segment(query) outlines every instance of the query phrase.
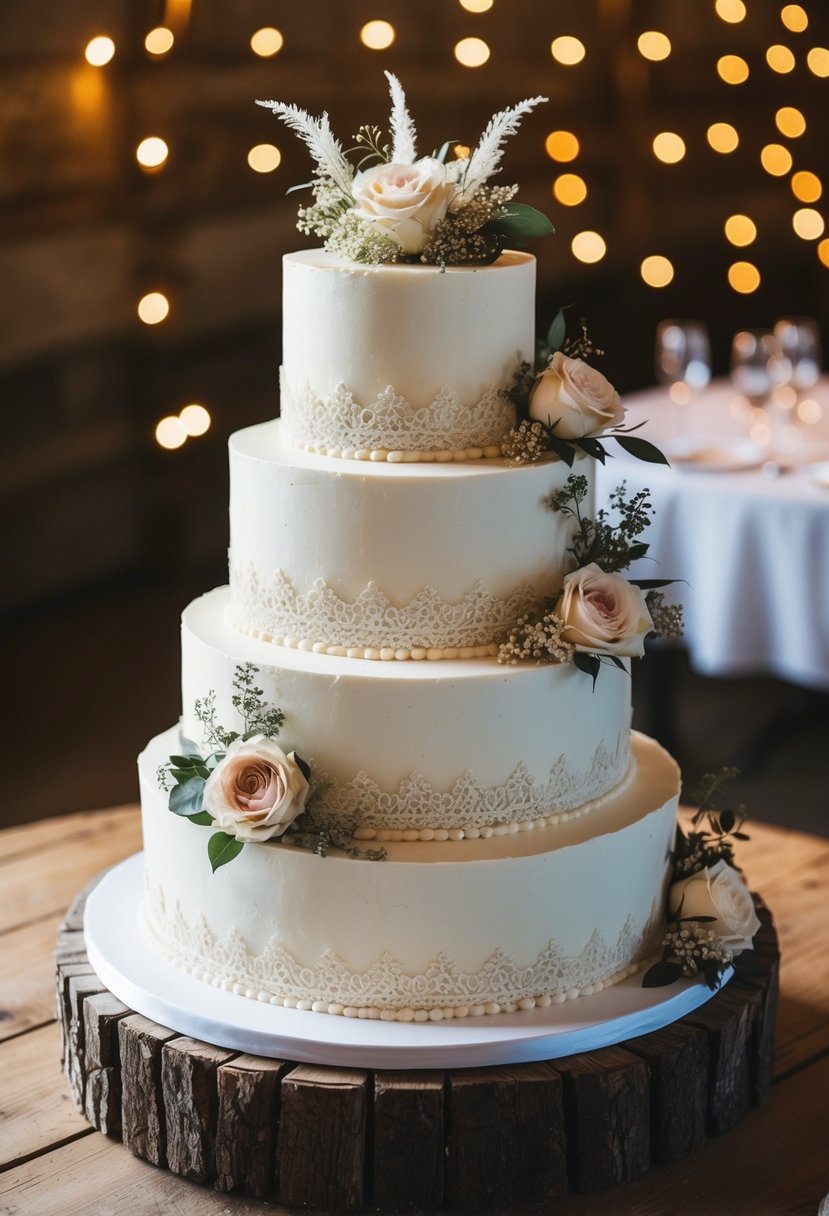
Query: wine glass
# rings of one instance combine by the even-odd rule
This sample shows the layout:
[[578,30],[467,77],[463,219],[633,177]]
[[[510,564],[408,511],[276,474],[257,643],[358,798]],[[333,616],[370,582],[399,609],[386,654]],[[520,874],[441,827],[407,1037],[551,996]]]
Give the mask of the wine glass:
[[655,368],[659,382],[669,386],[669,396],[678,408],[677,423],[677,455],[688,446],[687,430],[688,408],[709,382],[711,377],[711,349],[707,327],[699,321],[668,319],[659,323],[656,333]]
[[754,410],[761,410],[765,417],[765,421],[755,422],[752,428],[752,438],[771,446],[782,421],[777,411],[772,408],[775,390],[788,383],[792,373],[791,364],[777,336],[769,330],[751,329],[737,332],[733,337],[731,351],[731,381],[737,391],[746,398]]
[[789,382],[797,394],[813,388],[821,375],[821,349],[819,329],[815,321],[801,317],[784,317],[775,322],[774,335],[779,342],[783,353],[789,361],[791,372]]

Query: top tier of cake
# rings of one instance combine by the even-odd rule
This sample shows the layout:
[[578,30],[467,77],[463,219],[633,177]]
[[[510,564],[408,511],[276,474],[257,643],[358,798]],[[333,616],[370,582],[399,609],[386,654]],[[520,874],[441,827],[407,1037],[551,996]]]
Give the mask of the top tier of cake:
[[283,260],[283,362],[281,380],[281,411],[291,443],[325,455],[390,461],[445,460],[500,456],[500,442],[515,420],[515,409],[505,394],[522,362],[533,362],[535,259],[524,253],[506,252],[492,265],[449,267],[351,264],[321,249],[289,254]]

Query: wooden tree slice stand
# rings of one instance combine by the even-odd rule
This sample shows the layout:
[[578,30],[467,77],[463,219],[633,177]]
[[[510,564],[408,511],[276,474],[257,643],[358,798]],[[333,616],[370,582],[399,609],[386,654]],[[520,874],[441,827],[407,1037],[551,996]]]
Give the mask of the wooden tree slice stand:
[[390,1071],[314,1066],[235,1053],[182,1036],[130,1010],[105,989],[88,962],[82,930],[85,901],[94,883],[77,896],[60,927],[56,955],[57,1015],[62,1035],[63,1066],[74,1100],[91,1124],[141,1158],[194,1181],[291,1206],[356,1211],[367,1204],[376,1209],[421,1211],[538,1204],[570,1192],[595,1191],[641,1174],[653,1164],[677,1161],[710,1137],[724,1133],[769,1096],[780,956],[772,916],[758,899],[761,928],[754,945],[767,970],[758,979],[730,983],[701,1008],[668,1027],[612,1047],[548,1062],[446,1071]]

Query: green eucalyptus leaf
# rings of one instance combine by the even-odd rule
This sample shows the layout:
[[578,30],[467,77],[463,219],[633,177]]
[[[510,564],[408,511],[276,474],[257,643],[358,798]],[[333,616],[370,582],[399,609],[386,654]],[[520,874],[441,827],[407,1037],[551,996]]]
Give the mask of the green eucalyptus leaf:
[[511,240],[520,240],[541,238],[555,232],[554,226],[546,215],[534,208],[522,203],[508,203],[504,213],[484,226],[486,230],[496,232],[501,236]]
[[187,817],[202,810],[203,794],[205,783],[201,777],[192,777],[181,784],[177,785],[170,791],[168,804],[169,810],[175,814]]
[[636,458],[649,463],[662,464],[670,467],[670,463],[666,457],[655,445],[640,437],[617,433],[613,436],[623,449]]
[[192,779],[195,775],[199,775],[195,769],[191,768],[183,769],[176,767],[171,767],[167,770],[177,783],[185,783]]
[[220,831],[213,834],[208,841],[208,855],[214,874],[217,869],[233,860],[242,850],[244,844],[228,834]]
[[187,755],[171,755],[169,761],[171,765],[181,769],[192,768],[201,763],[203,758],[197,754],[189,754]]
[[668,961],[660,961],[651,966],[645,973],[642,981],[643,987],[659,987],[671,985],[679,980],[682,976],[682,968],[679,964]]
[[187,817],[191,823],[203,826],[210,826],[214,821],[212,815],[206,811],[202,811],[195,814],[189,815]]
[[563,345],[566,335],[566,320],[563,308],[559,309],[549,327],[545,341],[550,353],[560,350]]

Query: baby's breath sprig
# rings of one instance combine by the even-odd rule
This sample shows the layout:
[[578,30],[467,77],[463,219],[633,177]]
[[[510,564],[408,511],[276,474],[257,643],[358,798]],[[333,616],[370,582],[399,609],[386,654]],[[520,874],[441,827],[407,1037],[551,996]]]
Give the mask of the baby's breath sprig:
[[606,354],[605,350],[595,345],[589,334],[586,321],[582,318],[580,334],[576,339],[566,338],[561,348],[563,353],[569,357],[579,359],[586,360],[593,356],[602,357]]
[[500,646],[498,657],[499,663],[515,665],[520,661],[555,662],[560,663],[570,660],[574,652],[574,646],[562,637],[564,623],[551,608],[538,617],[526,615],[519,618],[507,641]]
[[651,969],[651,973],[660,968],[659,974],[674,974],[675,979],[681,977],[689,978],[701,974],[712,992],[718,989],[726,971],[733,961],[733,955],[717,937],[713,929],[708,928],[700,921],[688,920],[677,924],[675,928],[669,929],[662,940],[663,952],[662,962]]
[[539,421],[525,419],[508,433],[501,446],[502,454],[511,465],[521,465],[535,462],[542,454],[550,450],[549,437],[549,428]]
[[652,589],[644,597],[653,622],[653,631],[655,635],[664,639],[675,639],[682,636],[684,626],[682,605],[667,604],[663,593]]

